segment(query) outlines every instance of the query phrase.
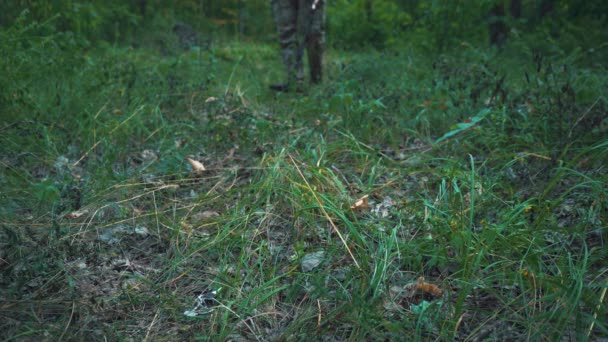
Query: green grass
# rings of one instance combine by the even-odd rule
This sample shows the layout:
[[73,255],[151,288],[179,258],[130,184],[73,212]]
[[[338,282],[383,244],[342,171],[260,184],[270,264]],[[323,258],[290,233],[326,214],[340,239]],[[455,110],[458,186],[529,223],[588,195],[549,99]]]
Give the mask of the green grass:
[[[103,46],[78,55],[65,53],[60,47],[70,42],[59,35],[21,46],[25,36],[4,31],[3,55],[15,51],[2,95],[0,229],[0,335],[5,340],[33,339],[268,340],[504,339],[549,340],[560,339],[590,340],[608,337],[606,321],[607,200],[606,79],[605,68],[581,64],[575,57],[556,54],[536,63],[530,50],[520,54],[470,48],[431,60],[421,53],[328,52],[328,81],[304,95],[271,93],[265,87],[281,77],[276,47],[254,42],[218,43],[211,48],[163,54],[153,46],[136,48]],[[218,292],[204,303],[206,313],[190,318],[183,313],[195,307],[197,294]],[[420,277],[444,291],[441,296],[411,292]],[[185,158],[200,160],[208,170],[195,174]],[[354,201],[368,194],[368,207],[353,211]],[[310,270],[302,266],[312,258],[318,265]]]

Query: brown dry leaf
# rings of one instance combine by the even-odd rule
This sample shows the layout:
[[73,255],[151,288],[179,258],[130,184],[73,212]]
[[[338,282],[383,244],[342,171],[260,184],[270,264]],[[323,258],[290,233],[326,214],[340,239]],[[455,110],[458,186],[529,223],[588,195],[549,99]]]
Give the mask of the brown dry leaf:
[[217,216],[220,214],[214,211],[206,211],[208,210],[200,212],[199,212],[191,216],[192,220],[192,221],[197,222],[202,220],[205,219]]
[[66,214],[65,217],[67,219],[73,219],[78,218],[86,214],[88,214],[88,210],[84,210],[80,211],[76,211]]
[[418,282],[416,286],[417,290],[423,293],[432,295],[436,296],[440,296],[444,293],[443,292],[438,286],[424,281],[424,276],[423,278],[422,276],[418,278]]
[[186,159],[190,164],[194,172],[199,173],[201,173],[206,170],[203,164],[200,162],[190,158],[186,158]]
[[412,298],[419,294],[425,295],[429,295],[438,297],[443,295],[443,292],[438,286],[424,281],[424,277],[421,276],[416,283],[412,283],[404,286],[404,297],[408,298]]
[[358,199],[357,199],[353,205],[350,206],[351,210],[358,212],[369,208],[368,199],[369,195],[365,195]]

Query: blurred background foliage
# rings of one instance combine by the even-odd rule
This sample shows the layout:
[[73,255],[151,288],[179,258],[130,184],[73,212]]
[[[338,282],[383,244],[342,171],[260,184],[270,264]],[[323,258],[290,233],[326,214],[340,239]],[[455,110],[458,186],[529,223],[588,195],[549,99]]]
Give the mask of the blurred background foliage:
[[[399,48],[416,46],[437,52],[456,47],[465,42],[472,44],[491,44],[500,45],[528,34],[537,34],[539,45],[574,36],[579,44],[606,41],[607,33],[605,22],[608,11],[608,3],[604,1],[534,0],[482,0],[478,1],[444,0],[327,0],[329,40],[333,47],[355,49],[370,46],[378,48]],[[202,40],[209,41],[218,38],[271,40],[274,36],[274,29],[268,0],[178,0],[174,1],[160,0],[56,1],[17,0],[3,1],[0,22],[0,26],[9,27],[25,15],[33,22],[50,22],[49,27],[56,31],[71,35],[80,44],[87,45],[101,41],[134,43],[138,41],[138,33],[154,30],[172,30],[177,22],[185,23],[204,35]]]
[[[328,81],[310,95],[293,100],[263,91],[281,67],[269,0],[0,0],[0,215],[10,228],[3,234],[12,238],[0,251],[0,259],[18,263],[3,269],[0,284],[20,295],[27,290],[42,298],[49,293],[65,295],[66,300],[51,300],[46,316],[28,306],[33,325],[9,322],[19,332],[38,334],[53,321],[57,329],[49,335],[63,337],[68,327],[80,330],[88,318],[72,325],[72,313],[87,317],[87,304],[75,311],[62,260],[82,253],[63,239],[48,245],[46,236],[26,247],[19,241],[23,226],[52,227],[57,237],[74,227],[66,215],[82,208],[109,208],[99,222],[121,222],[132,212],[137,219],[158,226],[159,217],[173,227],[182,227],[174,203],[191,212],[191,201],[206,205],[211,193],[197,195],[203,183],[191,180],[184,157],[199,156],[214,168],[204,182],[225,182],[228,195],[213,199],[211,206],[230,212],[218,220],[228,240],[221,239],[209,249],[191,245],[201,263],[232,264],[238,257],[227,251],[225,241],[236,251],[247,251],[250,237],[233,231],[250,230],[250,219],[281,193],[293,191],[262,215],[300,222],[290,208],[318,208],[307,193],[291,185],[300,179],[282,152],[287,145],[303,159],[317,162],[318,185],[343,172],[345,183],[357,184],[352,193],[396,190],[390,196],[402,199],[398,227],[412,221],[417,239],[405,232],[404,255],[415,255],[406,267],[436,269],[451,282],[468,286],[459,290],[461,316],[450,309],[448,320],[469,315],[462,301],[471,297],[476,270],[489,270],[486,281],[500,297],[498,308],[471,326],[475,328],[496,319],[523,325],[530,336],[554,336],[597,322],[605,335],[598,290],[605,274],[605,197],[606,111],[608,33],[606,1],[526,0],[328,0]],[[345,325],[359,327],[363,310],[377,310],[363,329],[385,320],[382,302],[370,305],[368,289],[384,282],[374,269],[364,269],[374,278],[353,278],[356,290],[325,318],[352,312]],[[542,301],[555,304],[546,310],[524,310],[542,291],[522,292],[514,299],[509,297],[515,280],[521,284],[525,263],[547,274]],[[382,262],[379,268],[402,267],[374,251],[387,234],[379,228],[359,252],[363,260]],[[175,270],[185,252],[162,247],[158,257],[168,261],[164,277],[173,289]],[[283,279],[274,275],[277,265],[265,241],[256,243],[269,271],[247,273],[272,277],[263,287]],[[112,329],[112,340],[123,340],[122,329],[133,331],[130,326],[115,328],[116,316],[110,309],[104,329]],[[461,322],[436,321],[444,339],[453,339]],[[168,230],[158,246],[180,246],[181,228]],[[306,314],[299,315],[295,330],[318,324]],[[240,317],[232,323],[219,320],[214,327],[228,332],[243,321]],[[166,207],[139,194],[162,192]],[[319,227],[317,213],[304,218],[302,227]],[[478,179],[485,189],[479,201],[464,188],[476,189]],[[121,309],[139,330],[142,322],[132,318],[132,304]],[[64,339],[90,340],[86,330]],[[287,300],[289,307],[301,307],[296,293]],[[255,309],[247,304],[237,313],[245,318]],[[57,305],[61,302],[67,314],[57,320]],[[556,225],[569,219],[574,233]],[[255,177],[249,166],[262,164],[263,170]],[[469,250],[502,251],[499,255],[473,253]],[[395,325],[416,324],[416,320],[397,319]],[[241,272],[225,271],[241,284]],[[256,288],[246,302],[259,302]],[[401,258],[399,248],[381,247]],[[163,187],[173,182],[178,177],[179,189]],[[47,253],[37,253],[34,263],[28,256],[41,248]],[[244,185],[233,187],[237,172]],[[280,182],[250,182],[258,177]],[[40,293],[36,284],[52,284]],[[344,201],[336,195],[335,209]],[[471,155],[482,164],[469,164]],[[154,323],[158,311],[148,317]]]
[[[0,16],[0,105],[8,123],[19,117],[56,122],[69,131],[79,124],[64,114],[76,112],[95,113],[102,105],[100,98],[121,100],[131,107],[151,96],[167,93],[153,90],[168,87],[172,93],[181,93],[184,87],[203,89],[214,83],[217,59],[235,63],[224,43],[263,42],[270,46],[277,44],[269,0],[231,0],[221,1],[199,0],[123,0],[61,1],[17,0],[3,2]],[[598,70],[605,69],[608,58],[608,1],[493,0],[471,1],[437,0],[327,0],[329,46],[335,50],[377,51],[382,54],[401,55],[405,64],[414,53],[425,55],[434,68],[448,68],[443,61],[456,51],[487,62],[480,72],[497,79],[489,83],[477,82],[486,88],[500,77],[487,70],[489,64],[501,64],[495,57],[508,56],[511,63],[526,63],[535,58],[557,59],[570,67],[589,66]],[[192,48],[200,52],[211,52],[208,58],[198,59],[204,78],[194,80],[178,73],[166,78],[164,69],[177,69],[175,64],[189,62],[163,62],[161,57]],[[371,62],[369,71],[353,70],[368,80],[380,77],[384,83],[399,75],[378,74],[375,67],[383,63],[380,57]],[[374,92],[369,97],[390,102],[386,89],[373,90],[362,83],[362,92]],[[348,74],[350,62],[346,59],[336,58],[331,67],[341,70],[336,75]],[[112,47],[126,47],[138,52],[126,57]],[[111,89],[102,97],[94,96],[100,89]],[[457,70],[444,70],[446,75],[461,73]],[[578,99],[586,99],[585,93],[579,90]],[[147,92],[135,94],[144,84]],[[489,45],[497,54],[484,52]],[[415,92],[424,91],[422,83]],[[269,55],[276,60],[276,55],[269,51]],[[394,70],[400,68],[393,60]],[[173,97],[161,99],[170,102]]]

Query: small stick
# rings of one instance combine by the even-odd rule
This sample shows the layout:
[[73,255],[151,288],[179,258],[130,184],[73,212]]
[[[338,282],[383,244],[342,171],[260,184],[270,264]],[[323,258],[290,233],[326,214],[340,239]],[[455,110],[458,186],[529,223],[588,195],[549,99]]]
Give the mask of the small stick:
[[326,218],[329,222],[335,232],[336,232],[351,258],[358,269],[362,269],[361,268],[343,236],[325,209],[322,203],[317,196],[303,174],[295,161],[291,155],[292,154],[288,154],[288,155],[300,176],[315,199],[321,211]]

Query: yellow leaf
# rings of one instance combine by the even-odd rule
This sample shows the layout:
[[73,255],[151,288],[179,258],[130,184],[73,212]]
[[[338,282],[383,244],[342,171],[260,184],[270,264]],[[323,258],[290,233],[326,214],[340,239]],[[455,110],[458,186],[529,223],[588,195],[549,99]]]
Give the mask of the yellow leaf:
[[199,173],[201,173],[206,170],[203,164],[200,162],[196,160],[190,158],[186,158],[186,159],[190,164],[194,172]]
[[350,208],[354,211],[361,211],[369,208],[368,199],[369,195],[365,195],[363,196],[357,200],[355,202]]

